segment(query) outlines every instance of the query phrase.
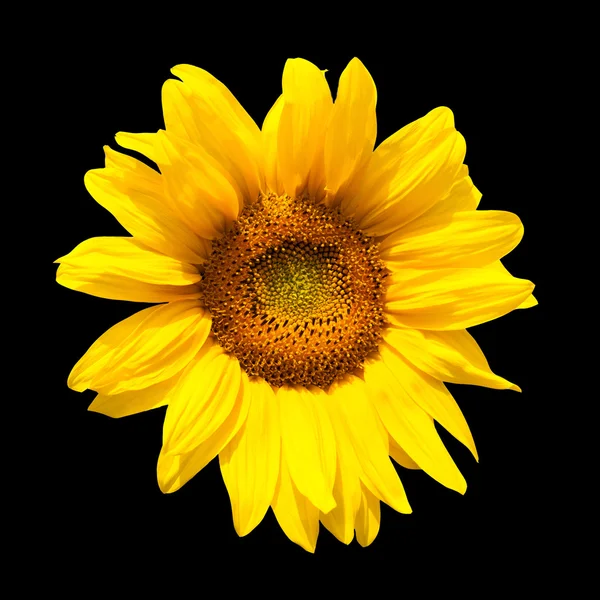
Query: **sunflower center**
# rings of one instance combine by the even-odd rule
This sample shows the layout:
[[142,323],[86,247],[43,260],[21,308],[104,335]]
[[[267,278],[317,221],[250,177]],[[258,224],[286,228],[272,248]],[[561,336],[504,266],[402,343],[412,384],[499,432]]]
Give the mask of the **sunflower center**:
[[385,322],[383,315],[384,281],[388,273],[377,254],[377,246],[337,211],[303,198],[270,195],[260,197],[256,203],[246,206],[229,232],[214,243],[212,253],[205,265],[201,285],[204,301],[212,316],[212,330],[222,348],[236,356],[248,375],[262,377],[276,387],[283,385],[314,385],[324,389],[347,373],[360,369],[366,356],[377,349]]

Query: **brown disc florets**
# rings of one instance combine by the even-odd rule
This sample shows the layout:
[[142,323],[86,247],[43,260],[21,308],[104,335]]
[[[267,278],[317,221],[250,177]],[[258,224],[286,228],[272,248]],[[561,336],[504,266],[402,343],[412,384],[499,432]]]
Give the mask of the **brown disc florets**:
[[384,281],[388,273],[377,254],[377,246],[337,211],[303,198],[271,195],[245,207],[229,232],[213,244],[212,254],[204,265],[201,286],[204,302],[212,316],[212,331],[223,348],[237,357],[246,374],[262,377],[274,386],[291,385],[314,385],[326,390],[334,380],[361,367],[366,356],[377,349],[385,322],[383,315]]

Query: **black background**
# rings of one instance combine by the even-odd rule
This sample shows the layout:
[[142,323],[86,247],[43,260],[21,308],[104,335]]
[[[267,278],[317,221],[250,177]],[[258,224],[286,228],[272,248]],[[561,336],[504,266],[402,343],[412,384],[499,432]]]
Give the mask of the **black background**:
[[[121,35],[114,44],[108,31],[99,39],[81,34],[57,46],[46,64],[48,83],[43,120],[61,142],[45,149],[46,160],[53,169],[50,254],[43,268],[48,284],[51,314],[46,361],[50,375],[44,396],[53,422],[39,475],[40,513],[46,543],[59,539],[71,556],[90,562],[95,554],[120,553],[133,557],[144,551],[157,557],[169,552],[224,556],[230,561],[278,558],[310,561],[399,559],[416,554],[429,562],[443,556],[500,556],[509,563],[540,550],[550,535],[545,520],[549,484],[542,480],[541,467],[548,461],[547,450],[540,442],[540,413],[545,402],[544,377],[545,328],[544,223],[535,160],[537,123],[531,118],[538,104],[542,74],[535,54],[473,45],[457,51],[450,42],[433,51],[398,40],[391,44],[317,44],[301,39],[259,38],[248,45],[222,38],[185,44],[140,41],[129,46]],[[414,514],[401,516],[382,504],[381,531],[373,544],[364,550],[355,541],[347,548],[322,527],[314,557],[287,540],[271,512],[249,536],[239,539],[233,528],[229,502],[216,459],[175,495],[162,495],[156,481],[156,460],[160,449],[164,408],[117,420],[86,411],[95,393],[75,393],[65,386],[70,369],[96,338],[113,324],[139,310],[144,305],[100,299],[63,288],[53,281],[56,265],[49,264],[89,237],[124,234],[122,227],[87,194],[82,181],[86,170],[103,166],[105,143],[116,149],[115,132],[153,132],[163,126],[159,92],[173,65],[187,63],[202,67],[224,82],[259,125],[281,90],[281,75],[286,57],[302,56],[329,71],[327,77],[334,94],[341,71],[356,54],[370,71],[378,88],[378,142],[437,106],[449,106],[467,142],[467,160],[473,180],[484,195],[480,207],[517,212],[525,226],[525,238],[504,262],[514,275],[533,280],[540,306],[511,313],[499,320],[471,329],[495,372],[522,386],[523,394],[465,386],[450,386],[470,425],[480,454],[480,464],[444,431],[440,434],[469,483],[464,497],[446,489],[421,472],[400,471]]]

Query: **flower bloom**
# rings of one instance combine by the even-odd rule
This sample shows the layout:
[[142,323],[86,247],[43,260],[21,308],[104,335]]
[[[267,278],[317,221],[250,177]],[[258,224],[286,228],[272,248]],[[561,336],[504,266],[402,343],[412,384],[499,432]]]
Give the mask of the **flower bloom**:
[[175,492],[218,455],[238,535],[246,535],[258,525],[270,506],[287,537],[307,550],[314,551],[320,522],[343,543],[370,544],[378,533],[381,501],[404,514],[412,511],[392,459],[403,468],[423,470],[443,485],[464,494],[467,484],[435,431],[436,421],[478,457],[468,425],[444,382],[518,390],[517,386],[494,373],[467,328],[535,304],[532,282],[513,277],[499,261],[519,243],[524,231],[518,216],[504,211],[477,211],[481,196],[463,163],[466,148],[449,109],[439,107],[382,142],[376,149],[376,87],[364,64],[354,58],[342,73],[335,103],[322,70],[302,59],[290,59],[283,71],[283,90],[259,128],[223,84],[202,69],[180,64],[162,89],[165,129],[154,133],[117,133],[117,143],[152,160],[158,169],[106,147],[106,166],[86,173],[85,185],[96,201],[112,213],[132,236],[90,238],[58,261],[57,282],[69,288],[105,298],[155,304],[118,323],[101,336],[74,367],[67,382],[74,391],[96,390],[90,410],[117,418],[166,405],[162,448],[158,461],[158,482],[163,493]]

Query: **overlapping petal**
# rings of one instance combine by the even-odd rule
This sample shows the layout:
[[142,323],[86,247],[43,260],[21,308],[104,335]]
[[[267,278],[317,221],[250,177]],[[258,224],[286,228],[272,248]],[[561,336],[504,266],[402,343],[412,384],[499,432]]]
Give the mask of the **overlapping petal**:
[[88,408],[89,411],[103,414],[113,418],[120,418],[168,405],[170,394],[178,380],[180,371],[173,376],[168,379],[159,382],[140,390],[127,391],[111,395],[98,393],[94,400]]
[[236,358],[224,352],[221,347],[210,338],[187,366],[173,392],[173,399],[169,404],[163,428],[163,444],[165,452],[174,455],[187,453],[211,437],[225,421],[235,405],[242,378],[242,371]]
[[[512,276],[506,267],[502,263],[499,259],[487,267],[488,268],[494,270],[501,274],[506,275]],[[517,308],[521,309],[534,307],[534,306],[538,305],[538,301],[533,294],[530,294]]]
[[86,188],[95,200],[112,214],[130,234],[150,248],[166,255],[188,263],[197,264],[205,261],[208,255],[206,242],[202,240],[175,215],[167,206],[163,186],[163,176],[135,159],[112,150],[105,145],[106,167],[89,171],[84,178]]
[[461,168],[466,150],[464,139],[454,128],[452,112],[445,108],[439,108],[388,138],[375,150],[366,169],[361,174],[360,181],[342,201],[341,207],[345,214],[355,217],[357,224],[365,233],[380,236],[393,232],[421,215],[449,192]]
[[262,175],[262,148],[260,131],[256,124],[231,93],[223,84],[205,70],[189,65],[177,65],[171,72],[183,81],[168,79],[163,86],[162,99],[164,117],[167,133],[172,134],[202,148],[204,152],[214,158],[235,180],[244,197],[253,202],[264,185]]
[[360,469],[359,473],[362,480],[372,493],[396,510],[403,513],[412,512],[401,482],[389,459],[387,432],[381,425],[368,395],[370,391],[358,377],[349,376],[344,380],[333,384],[328,392],[332,400],[328,403],[330,410],[336,415],[332,419],[338,428],[337,437],[340,441],[347,437],[349,444],[353,449]]
[[363,485],[361,488],[361,502],[356,521],[356,537],[359,544],[363,547],[369,546],[374,540],[379,532],[380,524],[380,501]]
[[311,553],[315,551],[319,529],[319,510],[310,501],[307,497],[300,493],[291,476],[285,451],[282,450],[280,473],[272,505],[273,511],[280,526],[289,539]]
[[244,204],[244,197],[233,176],[224,169],[220,162],[201,146],[194,145],[185,140],[162,132],[157,141],[160,151],[158,162],[163,174],[166,200],[173,211],[190,229],[203,238],[209,240],[219,238],[228,231],[242,209]]
[[156,140],[157,140],[157,133],[138,133],[118,132],[115,136],[116,141],[121,147],[140,153],[156,163],[158,156]]
[[278,135],[279,125],[284,104],[283,94],[276,101],[265,117],[261,131],[262,135],[264,159],[265,177],[265,183],[268,191],[280,195],[284,193],[283,183],[279,175],[278,158]]
[[441,441],[435,429],[433,418],[421,407],[415,394],[419,393],[413,381],[404,381],[399,374],[393,372],[381,358],[371,358],[366,361],[364,373],[366,383],[369,387],[372,401],[385,427],[391,436],[422,469],[435,479],[447,487],[463,493],[466,489],[466,482]]
[[383,362],[398,380],[402,381],[402,387],[411,398],[436,421],[470,450],[474,457],[478,460],[478,455],[472,435],[465,419],[455,400],[442,382],[415,368],[388,344],[384,343],[379,346],[379,352]]
[[283,106],[279,122],[277,143],[278,171],[285,192],[292,197],[300,195],[307,190],[314,199],[321,199],[324,194],[325,178],[323,158],[325,134],[333,106],[331,94],[324,72],[308,61],[299,58],[288,60],[285,65],[282,79],[283,95]]
[[376,111],[377,92],[372,77],[359,59],[353,58],[340,77],[336,99],[334,104],[325,139],[324,154],[325,177],[328,196],[340,196],[357,171],[368,161],[373,150],[377,132]]
[[222,475],[230,497],[233,514],[234,525],[238,535],[243,536],[251,532],[262,520],[272,501],[279,475],[280,463],[281,434],[278,405],[271,386],[263,379],[251,379],[247,389],[248,401],[248,413],[245,423],[227,446],[218,454]]
[[392,273],[386,293],[386,316],[391,323],[412,328],[435,330],[452,330],[463,329],[495,319],[517,308],[531,293],[534,287],[530,281],[516,278],[495,269],[485,268],[446,268],[434,270],[405,269]]
[[444,331],[432,331],[390,327],[383,332],[384,340],[400,354],[420,370],[437,379],[453,383],[477,385],[497,389],[508,389],[520,391],[519,387],[492,372],[482,351],[473,337],[466,330]]
[[242,372],[241,383],[233,407],[225,419],[215,431],[203,441],[197,445],[192,444],[190,450],[181,454],[170,453],[164,443],[159,456],[157,467],[157,476],[160,489],[164,493],[172,493],[178,490],[201,470],[225,448],[243,425],[247,416],[249,403],[247,392],[249,382],[246,374]]
[[276,391],[281,417],[281,427],[282,441],[288,467],[293,481],[298,490],[323,512],[327,513],[336,506],[332,493],[336,469],[336,442],[329,416],[317,396],[321,396],[316,389],[309,390],[301,387],[282,386]]
[[171,377],[186,367],[204,344],[210,332],[211,324],[210,316],[201,306],[198,300],[183,300],[144,309],[112,327],[96,341],[74,367],[68,379],[69,387],[79,392],[89,388],[107,394],[119,394],[123,392],[145,388]]
[[389,235],[381,242],[380,257],[386,261],[386,266],[393,271],[409,268],[418,269],[433,269],[459,267],[479,267],[488,265],[504,256],[517,246],[523,235],[523,227],[519,218],[512,213],[501,211],[469,211],[443,214],[420,223],[419,229],[409,226]]
[[157,303],[200,297],[197,283],[202,278],[194,266],[151,250],[133,238],[121,237],[96,237],[84,241],[68,254],[56,260],[60,265],[57,271],[57,282],[68,288],[104,298],[138,302]]

